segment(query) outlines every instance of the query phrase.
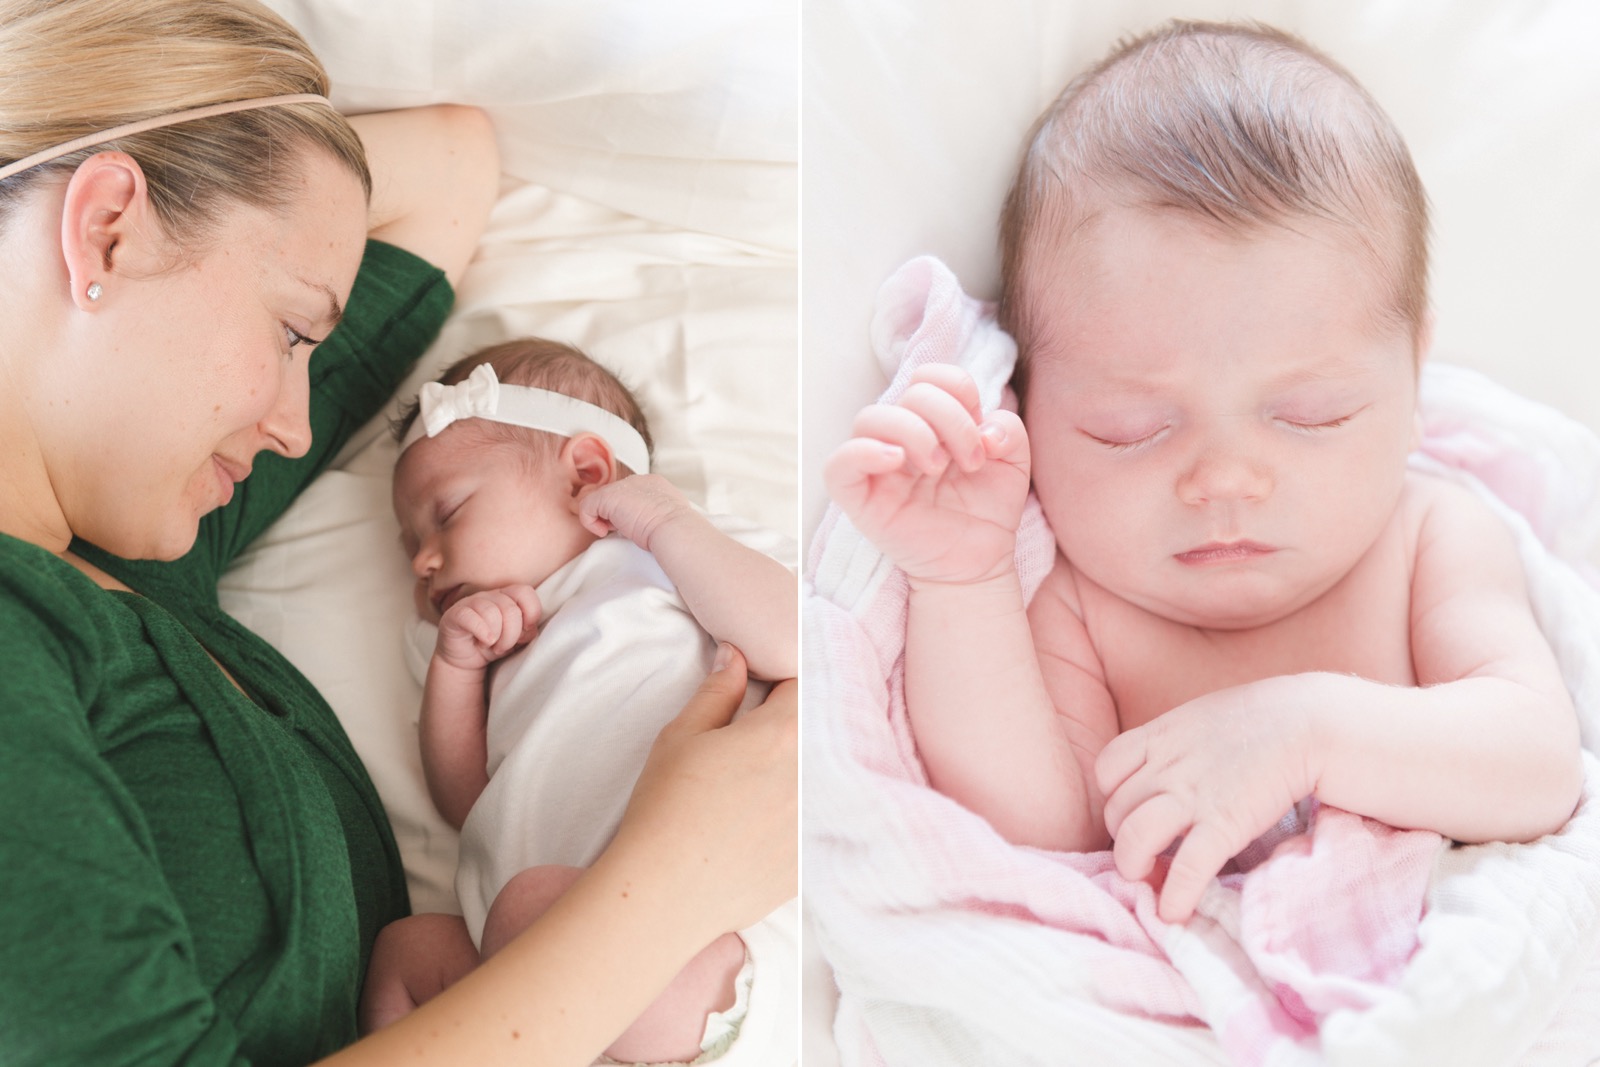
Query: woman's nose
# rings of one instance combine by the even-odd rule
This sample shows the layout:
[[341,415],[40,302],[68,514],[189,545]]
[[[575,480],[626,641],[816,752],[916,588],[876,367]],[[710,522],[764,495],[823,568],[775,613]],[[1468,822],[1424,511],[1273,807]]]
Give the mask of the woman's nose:
[[298,458],[307,454],[312,443],[313,435],[309,420],[309,385],[308,358],[303,349],[293,353],[293,363],[285,371],[276,403],[259,424],[262,432],[268,437],[268,448],[288,458]]
[[1273,479],[1264,457],[1252,453],[1242,442],[1228,444],[1210,443],[1204,445],[1189,468],[1179,480],[1178,493],[1184,503],[1195,505],[1259,501],[1269,495],[1273,488]]

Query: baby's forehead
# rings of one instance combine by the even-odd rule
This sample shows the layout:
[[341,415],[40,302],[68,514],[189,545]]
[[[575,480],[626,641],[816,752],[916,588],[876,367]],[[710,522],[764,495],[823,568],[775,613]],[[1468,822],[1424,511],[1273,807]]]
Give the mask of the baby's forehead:
[[[1372,231],[1305,216],[1241,226],[1180,210],[1104,202],[1069,225],[1040,230],[1033,253],[1024,258],[1014,282],[1014,297],[1030,305],[1031,336],[1018,338],[1034,353],[1061,343],[1058,328],[1086,314],[1103,313],[1103,300],[1140,300],[1157,316],[1167,308],[1172,295],[1167,288],[1193,264],[1204,285],[1207,266],[1214,267],[1215,303],[1236,299],[1245,309],[1274,302],[1292,304],[1334,287],[1349,296],[1338,308],[1340,320],[1360,323],[1375,335],[1411,328],[1395,312],[1395,256]],[[1229,266],[1242,259],[1251,259],[1264,265],[1249,282],[1255,293],[1238,293],[1239,277]],[[1299,268],[1310,260],[1323,266],[1323,279],[1305,277]]]

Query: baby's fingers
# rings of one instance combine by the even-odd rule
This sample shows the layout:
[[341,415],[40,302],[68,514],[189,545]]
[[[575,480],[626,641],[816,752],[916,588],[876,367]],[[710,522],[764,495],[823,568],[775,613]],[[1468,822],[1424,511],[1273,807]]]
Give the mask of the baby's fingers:
[[899,403],[902,408],[915,414],[932,430],[945,454],[961,471],[972,472],[982,466],[986,458],[984,446],[979,436],[976,414],[956,396],[931,382],[914,382],[901,395]]
[[1026,472],[1030,470],[1031,456],[1028,437],[1021,418],[1015,413],[1000,408],[986,416],[979,428],[979,437],[987,459],[1011,463]]
[[606,491],[610,486],[585,486],[579,490],[577,501],[577,515],[583,528],[599,537],[606,537],[615,528],[601,512],[607,502]]
[[1210,822],[1196,824],[1189,830],[1169,867],[1158,901],[1158,915],[1164,922],[1181,923],[1189,920],[1212,880],[1236,850],[1231,841]]
[[856,512],[870,494],[871,478],[898,470],[905,465],[906,454],[903,448],[873,438],[855,437],[847,441],[833,452],[824,463],[823,472],[824,483],[831,498],[848,512]]
[[[1106,744],[1096,759],[1094,769],[1096,782],[1102,795],[1110,799],[1121,785],[1144,765],[1147,757],[1146,746],[1148,731],[1143,728],[1135,728],[1119,735]],[[1110,827],[1114,835],[1116,828]]]
[[525,583],[506,587],[503,592],[514,604],[520,619],[520,627],[516,627],[515,645],[526,643],[536,635],[539,621],[542,615],[542,606],[534,587]]
[[934,429],[920,414],[904,406],[873,404],[858,413],[853,426],[853,437],[870,438],[903,449],[907,466],[917,472],[933,476],[941,475],[950,463],[950,454],[941,446]]
[[1191,826],[1190,813],[1174,798],[1166,794],[1157,794],[1130,812],[1114,834],[1113,855],[1118,874],[1132,882],[1148,877],[1158,855]]
[[965,408],[975,422],[980,420],[981,414],[979,391],[970,374],[959,365],[944,363],[932,363],[919,366],[913,370],[909,378],[910,384],[928,383],[951,395]]

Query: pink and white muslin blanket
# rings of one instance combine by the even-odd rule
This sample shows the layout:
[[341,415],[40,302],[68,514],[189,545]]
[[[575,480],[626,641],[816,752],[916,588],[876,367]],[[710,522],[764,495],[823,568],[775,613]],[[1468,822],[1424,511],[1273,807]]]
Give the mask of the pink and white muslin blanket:
[[[1149,885],[1122,880],[1107,853],[1061,854],[1008,845],[983,819],[927,787],[907,722],[902,685],[906,581],[833,507],[813,541],[804,609],[805,902],[841,993],[834,1033],[844,1065],[1112,1064],[1375,1065],[1392,1064],[1590,1064],[1600,1053],[1600,760],[1600,595],[1584,577],[1583,557],[1600,533],[1600,442],[1578,425],[1460,368],[1430,367],[1423,374],[1424,444],[1414,462],[1480,491],[1515,530],[1536,615],[1554,648],[1582,720],[1587,785],[1581,807],[1563,831],[1530,844],[1453,847],[1432,832],[1400,831],[1344,812],[1302,804],[1213,885],[1186,926],[1162,923]],[[959,362],[975,376],[986,409],[1005,403],[1015,346],[939,261],[923,257],[901,268],[880,291],[871,340],[896,398],[917,364]],[[1031,498],[1018,537],[1017,564],[1030,597],[1051,564],[1055,540]]]

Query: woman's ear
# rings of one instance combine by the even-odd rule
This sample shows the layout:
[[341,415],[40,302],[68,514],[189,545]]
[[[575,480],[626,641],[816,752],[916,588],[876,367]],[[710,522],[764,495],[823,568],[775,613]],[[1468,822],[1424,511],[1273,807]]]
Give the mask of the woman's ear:
[[576,497],[585,490],[589,491],[617,480],[620,472],[609,447],[603,438],[591,433],[579,433],[566,441],[562,447],[562,459],[570,473],[572,495]]
[[61,245],[73,301],[82,311],[95,307],[104,294],[115,292],[116,282],[111,276],[125,257],[128,238],[136,232],[151,230],[144,217],[149,207],[146,183],[141,167],[130,156],[120,152],[100,152],[81,163],[69,181],[64,195],[61,225]]

